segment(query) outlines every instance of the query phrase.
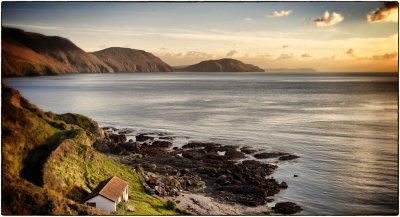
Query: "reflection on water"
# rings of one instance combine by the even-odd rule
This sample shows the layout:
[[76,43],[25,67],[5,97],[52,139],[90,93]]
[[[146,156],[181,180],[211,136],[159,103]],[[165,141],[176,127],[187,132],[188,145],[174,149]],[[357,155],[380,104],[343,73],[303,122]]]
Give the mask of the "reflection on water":
[[152,130],[162,130],[193,139],[210,140],[231,144],[259,146],[270,150],[291,152],[302,156],[294,162],[283,162],[273,176],[288,183],[290,188],[283,191],[276,197],[276,201],[293,201],[302,205],[305,209],[301,214],[323,215],[394,214],[398,213],[398,147],[397,88],[398,82],[396,77],[377,75],[287,75],[252,73],[139,73],[135,74],[115,74],[75,75],[51,77],[19,78],[6,79],[6,82],[20,90],[26,97],[41,108],[59,113],[68,112],[82,113],[93,118],[101,124]]

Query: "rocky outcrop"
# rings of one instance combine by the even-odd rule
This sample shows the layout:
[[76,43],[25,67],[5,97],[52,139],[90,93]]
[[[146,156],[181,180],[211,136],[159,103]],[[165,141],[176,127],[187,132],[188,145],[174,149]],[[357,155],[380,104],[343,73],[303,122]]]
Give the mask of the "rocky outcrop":
[[279,202],[271,209],[273,209],[275,213],[286,214],[294,214],[299,212],[303,210],[301,207],[296,204],[292,202]]
[[278,152],[264,152],[256,154],[253,156],[258,159],[265,159],[279,157],[285,155],[289,154],[288,153]]
[[264,72],[264,70],[256,66],[250,64],[246,64],[238,60],[233,59],[229,58],[223,58],[225,59],[213,60],[208,60],[192,65],[176,69],[177,71],[196,72]]
[[291,160],[299,158],[299,156],[291,154],[287,155],[286,155],[279,157],[279,160],[284,161]]

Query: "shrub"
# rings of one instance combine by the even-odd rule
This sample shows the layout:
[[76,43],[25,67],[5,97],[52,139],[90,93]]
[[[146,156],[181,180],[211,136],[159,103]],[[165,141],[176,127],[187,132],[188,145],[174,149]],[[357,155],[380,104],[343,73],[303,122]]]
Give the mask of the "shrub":
[[168,200],[165,205],[165,208],[168,210],[175,210],[177,208],[176,203],[170,200]]

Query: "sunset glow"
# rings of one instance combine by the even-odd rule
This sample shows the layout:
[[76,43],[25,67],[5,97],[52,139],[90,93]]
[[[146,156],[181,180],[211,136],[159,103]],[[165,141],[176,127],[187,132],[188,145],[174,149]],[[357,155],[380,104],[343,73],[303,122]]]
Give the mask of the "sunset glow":
[[398,4],[379,2],[293,2],[187,3],[151,3],[93,2],[89,3],[79,2],[2,2],[3,26],[8,26],[49,35],[56,35],[67,38],[86,51],[95,51],[110,47],[126,47],[145,50],[154,54],[172,66],[193,64],[203,60],[230,57],[265,68],[313,68],[321,72],[398,72]]

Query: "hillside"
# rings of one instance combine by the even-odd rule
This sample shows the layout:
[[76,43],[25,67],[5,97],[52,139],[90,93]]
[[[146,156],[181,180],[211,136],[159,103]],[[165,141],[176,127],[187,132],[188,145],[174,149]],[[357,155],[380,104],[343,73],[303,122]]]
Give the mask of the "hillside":
[[108,72],[112,72],[113,70],[95,56],[84,51],[67,39],[56,36],[46,36],[41,34],[28,32],[18,29],[2,27],[2,76],[46,75],[69,73],[77,73]]
[[50,112],[43,112],[20,95],[19,92],[3,84],[2,89],[2,190],[2,215],[105,215],[101,211],[81,204],[83,198],[99,183],[105,179],[115,175],[129,181],[129,190],[130,200],[127,202],[136,208],[135,213],[128,213],[121,209],[119,212],[138,215],[159,215],[163,214],[172,215],[176,213],[166,209],[163,202],[145,193],[139,181],[138,176],[133,170],[116,162],[97,152],[92,146],[96,139],[103,137],[102,131],[94,121],[81,115],[69,114],[58,115]]
[[264,70],[256,66],[250,64],[246,64],[238,60],[227,58],[223,58],[225,59],[203,61],[199,63],[192,65],[180,68],[175,69],[179,71],[196,72],[264,72]]
[[172,68],[167,64],[157,57],[150,53],[146,52],[142,50],[137,50],[128,48],[112,47],[99,51],[91,53],[97,57],[113,69],[114,72],[171,72]]
[[66,38],[55,36],[46,36],[41,34],[28,32],[14,28],[2,27],[2,77],[23,76],[52,75],[70,73],[100,73],[123,72],[167,72],[172,71],[171,67],[160,59],[152,54],[144,51],[126,48],[108,48],[97,52],[89,53],[84,51]]

